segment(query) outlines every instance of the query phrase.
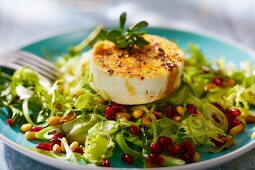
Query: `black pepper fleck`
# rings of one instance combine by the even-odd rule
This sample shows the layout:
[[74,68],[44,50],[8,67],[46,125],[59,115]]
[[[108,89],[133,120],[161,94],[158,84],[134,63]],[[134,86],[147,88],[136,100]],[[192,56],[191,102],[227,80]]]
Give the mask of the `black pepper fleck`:
[[111,75],[114,73],[114,70],[110,69],[106,72],[110,73],[108,74]]

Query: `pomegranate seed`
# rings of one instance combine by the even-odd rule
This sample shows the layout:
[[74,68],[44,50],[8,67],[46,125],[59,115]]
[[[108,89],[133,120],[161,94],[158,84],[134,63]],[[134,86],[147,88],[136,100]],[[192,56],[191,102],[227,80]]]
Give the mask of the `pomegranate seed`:
[[233,108],[229,110],[229,112],[233,117],[237,117],[237,116],[241,115],[241,113],[239,109],[237,108]]
[[106,167],[111,167],[110,161],[109,160],[105,158],[105,159],[102,160],[101,165],[101,166]]
[[115,120],[115,113],[114,109],[110,106],[108,106],[105,111],[105,118],[111,120]]
[[196,114],[197,116],[197,107],[195,105],[191,104],[187,104],[186,107],[186,108],[190,115],[191,114]]
[[155,164],[160,165],[162,162],[163,164],[164,158],[159,155],[151,154],[149,154],[147,158],[147,161],[152,164]]
[[214,120],[218,123],[220,123],[220,120],[214,112],[212,115],[212,116]]
[[212,81],[212,82],[218,86],[222,86],[223,82],[223,80],[222,79],[218,77],[214,77]]
[[32,127],[30,131],[37,132],[41,131],[43,128],[44,127]]
[[158,140],[157,141],[158,144],[164,147],[170,147],[168,146],[172,145],[172,139],[169,137],[163,136],[159,136]]
[[166,116],[169,118],[173,118],[173,117],[175,113],[175,109],[173,105],[169,105],[166,110]]
[[214,106],[218,108],[218,109],[224,113],[225,111],[223,107],[217,103],[213,103]]
[[111,102],[109,106],[112,107],[115,112],[116,112],[120,111],[124,109],[124,106],[120,104],[117,104],[113,102]]
[[196,151],[195,150],[192,145],[188,140],[184,140],[182,144],[182,153],[186,153],[190,155],[194,155],[192,154]]
[[186,163],[192,163],[193,161],[192,155],[191,157],[188,153],[185,153],[180,156],[182,160],[183,159]]
[[125,153],[121,155],[121,159],[128,164],[133,164],[134,161],[132,156]]
[[219,147],[224,145],[224,144],[228,142],[228,140],[226,136],[218,136],[218,140],[215,139],[211,139],[211,140],[215,145],[215,146]]
[[12,119],[8,119],[7,122],[8,125],[11,126],[13,125],[13,120]]
[[242,124],[242,121],[235,119],[232,121],[232,126],[234,127],[239,125]]
[[74,149],[73,147],[72,152],[80,153],[82,155],[84,152],[82,148],[78,147],[75,148]]
[[61,145],[61,141],[57,139],[51,139],[50,141],[50,145],[52,149],[54,145],[57,144],[60,146]]
[[230,130],[233,126],[233,119],[234,119],[232,115],[231,113],[230,115],[230,111],[226,109],[225,111],[225,115],[227,119],[228,123],[228,130]]
[[135,135],[139,135],[140,130],[139,127],[135,126],[136,125],[131,125],[130,130],[130,132],[131,134],[137,136]]
[[168,154],[171,155],[176,155],[180,153],[181,151],[181,146],[176,144],[177,145],[171,145],[168,149]]
[[63,137],[61,133],[58,133],[56,134],[51,138],[56,140],[58,139],[61,139]]
[[151,143],[150,145],[150,149],[153,154],[161,154],[163,151],[163,149],[159,144],[155,143]]
[[38,143],[36,146],[37,149],[40,149],[50,151],[52,147],[51,148],[50,144],[46,143]]

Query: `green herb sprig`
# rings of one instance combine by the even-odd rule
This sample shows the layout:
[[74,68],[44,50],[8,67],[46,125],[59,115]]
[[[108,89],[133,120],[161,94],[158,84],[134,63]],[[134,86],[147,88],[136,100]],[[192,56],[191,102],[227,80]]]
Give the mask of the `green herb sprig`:
[[108,40],[112,42],[120,49],[126,49],[130,51],[134,51],[138,46],[138,48],[142,48],[146,45],[150,43],[141,36],[145,34],[145,32],[139,30],[148,26],[148,24],[146,21],[142,21],[129,28],[125,28],[126,18],[127,15],[125,11],[120,15],[119,22],[119,28],[110,30],[104,29],[102,25],[99,25],[91,32],[87,38],[86,38],[80,43],[68,49],[68,53],[65,57],[65,59],[67,59],[75,56],[80,54],[88,45],[92,46],[97,42],[100,40]]
[[150,43],[141,36],[146,33],[138,31],[148,26],[148,24],[146,21],[142,21],[129,28],[126,28],[125,30],[126,16],[127,16],[126,12],[124,12],[120,15],[119,22],[119,28],[117,29],[108,30],[102,29],[101,32],[101,38],[104,39],[111,41],[118,47],[116,48],[122,49],[135,50],[136,47],[142,48],[146,45]]

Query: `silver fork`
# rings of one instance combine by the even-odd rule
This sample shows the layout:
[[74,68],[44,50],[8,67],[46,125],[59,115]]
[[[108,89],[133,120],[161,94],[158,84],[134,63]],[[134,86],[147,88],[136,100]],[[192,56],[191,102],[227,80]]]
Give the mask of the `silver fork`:
[[52,81],[56,80],[59,75],[60,75],[58,67],[46,60],[41,58],[40,57],[28,52],[22,51],[15,51],[6,53],[0,55],[0,66],[10,68],[16,70],[23,68],[25,66],[39,73],[43,76],[47,78]]

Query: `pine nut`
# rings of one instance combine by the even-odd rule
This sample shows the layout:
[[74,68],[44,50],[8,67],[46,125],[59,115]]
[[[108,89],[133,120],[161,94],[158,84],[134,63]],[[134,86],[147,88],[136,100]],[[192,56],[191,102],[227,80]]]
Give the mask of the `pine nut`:
[[173,118],[173,120],[177,121],[175,122],[180,122],[182,119],[182,117],[178,115],[175,115]]
[[75,112],[71,112],[66,115],[64,115],[61,117],[59,122],[62,123],[70,122],[71,121],[75,119],[76,117],[76,116]]
[[235,85],[237,83],[233,80],[225,80],[227,81],[223,81],[222,85],[225,87],[231,87]]
[[128,121],[130,118],[130,114],[123,112],[118,112],[117,114],[116,112],[116,117],[121,118],[126,118]]
[[23,124],[21,127],[21,132],[24,133],[30,130],[31,130],[32,126],[31,124],[27,123],[28,124]]
[[71,143],[70,148],[71,150],[75,148],[79,147],[79,143],[76,141],[75,141]]
[[35,136],[37,133],[38,132],[28,131],[25,133],[25,138],[28,140],[37,140],[37,138]]
[[120,118],[120,120],[119,125],[123,127],[124,125],[125,127],[125,123],[123,122],[128,121],[126,117],[124,117]]
[[212,83],[209,83],[204,86],[204,91],[206,92],[210,91],[208,90],[217,86],[216,85]]
[[244,130],[244,126],[242,123],[237,126],[233,127],[230,131],[230,135],[234,136],[238,134]]
[[141,120],[143,125],[147,127],[150,127],[151,123],[156,120],[156,116],[153,114],[147,114],[143,116]]
[[185,112],[184,108],[181,106],[177,106],[176,109],[177,113],[181,116],[183,117]]
[[50,118],[48,122],[49,124],[49,125],[53,126],[59,124],[60,122],[61,117],[59,116],[54,116]]
[[193,156],[193,160],[194,162],[198,162],[200,159],[200,154],[198,152],[194,152]]
[[140,109],[133,111],[133,117],[136,119],[138,119],[143,115],[144,111]]
[[53,148],[51,149],[55,152],[53,153],[60,153],[62,151],[60,146],[58,144],[54,144]]

